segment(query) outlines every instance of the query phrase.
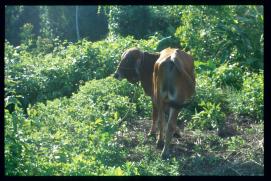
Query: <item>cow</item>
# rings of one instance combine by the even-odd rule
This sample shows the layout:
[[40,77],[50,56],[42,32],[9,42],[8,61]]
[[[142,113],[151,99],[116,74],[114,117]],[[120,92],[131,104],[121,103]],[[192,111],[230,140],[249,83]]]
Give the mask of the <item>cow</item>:
[[[152,123],[151,128],[148,134],[150,136],[156,135],[156,128],[158,123],[159,132],[158,138],[156,143],[158,148],[163,148],[161,155],[163,159],[168,157],[169,153],[169,145],[173,134],[176,133],[176,123],[178,114],[183,106],[190,100],[195,91],[195,84],[194,65],[192,57],[185,52],[178,49],[171,48],[167,48],[158,53],[151,53],[142,51],[137,48],[131,48],[122,53],[121,60],[115,73],[114,72],[114,77],[119,80],[125,78],[132,83],[140,82],[146,94],[151,97],[153,109],[152,112]],[[167,127],[165,133],[165,140],[164,137],[164,127],[165,119],[167,119]]]

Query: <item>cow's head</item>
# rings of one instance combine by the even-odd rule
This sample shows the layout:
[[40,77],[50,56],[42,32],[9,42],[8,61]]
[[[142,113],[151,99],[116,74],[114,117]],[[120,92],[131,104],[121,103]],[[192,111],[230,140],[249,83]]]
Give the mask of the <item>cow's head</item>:
[[114,74],[114,78],[118,79],[119,80],[126,78],[129,82],[134,83],[138,82],[140,79],[140,70],[139,72],[140,65],[142,60],[143,62],[144,54],[139,49],[135,48],[132,48],[127,50],[122,54],[121,59],[121,60],[115,73]]

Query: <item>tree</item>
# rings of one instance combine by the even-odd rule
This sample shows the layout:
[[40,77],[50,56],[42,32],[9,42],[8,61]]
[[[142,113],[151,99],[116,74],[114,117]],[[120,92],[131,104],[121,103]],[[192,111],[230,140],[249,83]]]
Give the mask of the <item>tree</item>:
[[77,5],[76,7],[76,28],[77,40],[81,39],[80,38],[79,30],[78,21],[78,9],[79,9]]
[[180,38],[181,45],[192,53],[196,60],[206,61],[210,60],[220,64],[224,62],[238,62],[256,70],[263,67],[263,47],[262,43],[263,31],[263,10],[262,6],[189,6],[184,9],[181,18],[182,23],[176,31],[176,36]]
[[13,44],[15,45],[19,45],[20,43],[20,29],[26,24],[30,24],[34,27],[32,32],[36,37],[39,33],[40,27],[40,11],[39,6],[6,6],[5,9],[5,38]]

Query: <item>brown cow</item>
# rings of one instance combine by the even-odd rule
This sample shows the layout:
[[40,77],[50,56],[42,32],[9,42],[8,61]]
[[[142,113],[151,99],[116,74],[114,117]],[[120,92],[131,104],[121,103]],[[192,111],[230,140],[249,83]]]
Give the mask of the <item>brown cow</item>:
[[[158,112],[158,118],[159,134],[156,146],[160,148],[164,146],[162,153],[162,158],[168,157],[169,145],[173,134],[176,130],[176,122],[178,114],[185,103],[189,101],[194,93],[195,89],[195,85],[194,66],[192,57],[186,53],[178,49],[167,48],[161,51],[159,59],[156,62],[154,66],[153,81],[153,103],[157,106]],[[164,124],[166,120],[167,124],[165,135],[165,145],[164,142]],[[168,120],[165,119],[165,112],[169,112]]]
[[[160,55],[159,53],[153,53],[143,52],[136,48],[131,48],[127,50],[122,54],[120,63],[117,70],[114,75],[115,78],[119,79],[126,78],[129,82],[134,83],[140,81],[146,95],[153,97],[152,84],[153,70],[155,62],[156,62]],[[156,133],[156,123],[158,113],[157,110],[156,106],[153,102],[152,119],[152,124],[150,132],[147,134],[150,136],[154,136]]]
[[[148,135],[155,135],[156,131],[157,118],[159,121],[160,132],[156,146],[161,147],[163,144],[163,122],[166,112],[169,112],[169,117],[170,121],[168,123],[170,129],[167,129],[166,138],[166,143],[162,153],[163,157],[167,156],[169,142],[173,134],[176,130],[176,122],[177,116],[181,107],[191,96],[194,92],[195,83],[193,63],[192,57],[180,50],[168,48],[158,53],[153,53],[143,52],[136,48],[132,48],[127,50],[122,54],[120,63],[117,70],[113,76],[118,79],[126,78],[129,82],[134,83],[140,81],[146,94],[151,96],[153,108],[152,117],[152,124],[151,129]],[[155,72],[153,71],[155,66]]]

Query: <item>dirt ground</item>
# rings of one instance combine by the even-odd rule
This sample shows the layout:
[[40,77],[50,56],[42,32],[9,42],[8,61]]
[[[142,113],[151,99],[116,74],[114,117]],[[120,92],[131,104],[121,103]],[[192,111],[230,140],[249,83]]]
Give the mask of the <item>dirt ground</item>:
[[[184,123],[179,123],[178,126],[180,129],[180,137],[173,136],[171,147],[172,155],[177,158],[190,158],[199,155],[202,157],[219,159],[218,167],[215,168],[215,164],[203,169],[224,169],[230,169],[230,173],[237,175],[249,175],[254,169],[258,170],[256,176],[258,172],[263,173],[263,169],[264,165],[263,160],[263,154],[264,150],[263,145],[263,125],[254,123],[249,118],[243,117],[236,118],[232,115],[228,115],[225,125],[222,130],[203,131],[195,130],[189,130]],[[126,157],[130,161],[140,161],[144,156],[144,154],[138,154],[132,150],[143,145],[150,147],[154,154],[158,155],[162,151],[156,148],[156,139],[147,137],[147,134],[151,126],[151,120],[147,119],[143,119],[139,120],[133,120],[127,121],[127,130],[118,134],[118,143],[121,144],[131,150],[131,154]],[[240,148],[236,146],[235,150],[230,150],[226,144],[226,141],[237,136],[241,137],[245,142],[244,144],[240,144]]]

